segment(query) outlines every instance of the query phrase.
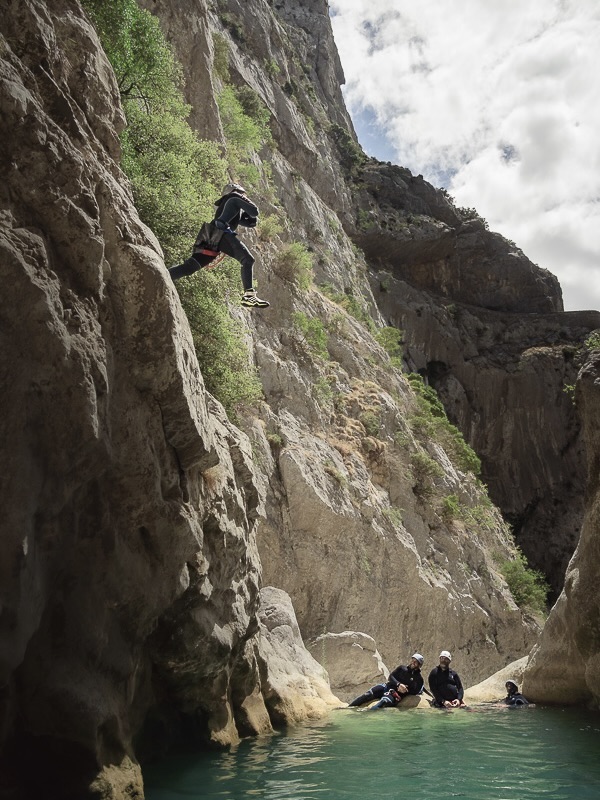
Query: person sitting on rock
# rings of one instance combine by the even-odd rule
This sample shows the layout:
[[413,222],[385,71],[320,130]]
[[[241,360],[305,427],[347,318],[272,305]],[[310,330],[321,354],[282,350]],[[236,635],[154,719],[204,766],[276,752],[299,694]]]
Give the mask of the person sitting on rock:
[[[169,273],[173,280],[190,275],[209,264],[213,259],[217,252],[230,256],[241,263],[241,278],[244,291],[241,300],[243,306],[264,308],[270,305],[267,301],[260,299],[253,285],[253,268],[255,260],[248,248],[238,239],[236,231],[238,225],[245,227],[256,227],[259,212],[258,207],[248,198],[243,187],[238,184],[232,183],[224,185],[221,197],[215,202],[216,210],[214,221],[203,225],[197,237],[191,257],[181,264],[170,268]],[[207,255],[207,247],[215,252],[213,256]]]
[[434,699],[432,703],[433,708],[465,707],[463,700],[464,692],[461,680],[458,674],[450,668],[451,658],[450,651],[444,650],[440,654],[440,664],[431,671],[428,679],[429,687]]
[[396,706],[407,695],[418,695],[423,691],[424,683],[420,669],[424,661],[423,655],[414,652],[407,666],[400,665],[390,674],[386,683],[377,684],[349,703],[349,707],[357,707],[377,699],[381,701],[372,707],[375,709]]
[[502,702],[506,705],[512,707],[525,706],[530,705],[528,701],[523,695],[519,693],[518,684],[512,680],[507,680],[505,686],[507,691],[507,695]]

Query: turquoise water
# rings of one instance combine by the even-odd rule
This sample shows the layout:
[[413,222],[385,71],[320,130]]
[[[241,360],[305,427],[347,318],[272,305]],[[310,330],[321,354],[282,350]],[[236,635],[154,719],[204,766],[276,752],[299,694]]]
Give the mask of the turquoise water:
[[147,800],[190,800],[212,798],[223,800],[381,800],[405,798],[412,800],[443,800],[447,798],[467,798],[474,800],[598,800],[600,796],[600,716],[567,709],[516,709],[456,710],[451,712],[420,710],[368,712],[349,710],[333,711],[327,719],[297,727],[285,733],[244,741],[238,746],[224,751],[173,757],[144,770]]

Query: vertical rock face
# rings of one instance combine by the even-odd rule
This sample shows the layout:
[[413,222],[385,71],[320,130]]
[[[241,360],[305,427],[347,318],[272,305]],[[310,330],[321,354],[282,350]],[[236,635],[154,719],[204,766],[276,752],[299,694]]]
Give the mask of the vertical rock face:
[[[174,717],[192,712],[205,718],[207,735],[224,742],[238,737],[233,719],[245,697],[232,695],[231,674],[246,670],[249,695],[260,685],[255,657],[244,648],[255,632],[260,565],[254,540],[260,501],[249,443],[205,392],[188,329],[153,236],[140,222],[115,159],[119,153],[117,133],[123,124],[114,78],[95,36],[76,3],[52,3],[52,13],[40,2],[13,4],[1,17],[1,157],[0,277],[4,286],[0,311],[0,438],[5,466],[0,482],[2,500],[0,578],[0,713],[3,747],[2,780],[25,785],[36,795],[36,776],[62,797],[82,797],[95,775],[98,792],[119,784],[120,797],[140,792],[140,776],[132,741],[149,707],[165,697]],[[110,763],[120,778],[99,770]]]
[[579,703],[600,709],[600,688],[597,678],[600,661],[600,603],[598,597],[598,566],[600,559],[600,351],[595,350],[581,370],[577,386],[577,399],[584,426],[584,435],[588,456],[588,477],[586,511],[580,540],[567,570],[564,588],[548,619],[538,646],[534,649],[525,672],[523,690],[539,702],[575,704]]
[[528,314],[484,309],[460,303],[443,302],[382,271],[371,279],[378,305],[390,323],[405,331],[405,357],[410,368],[423,374],[439,394],[449,415],[482,459],[482,478],[489,487],[490,495],[513,526],[518,541],[531,563],[547,575],[555,597],[560,593],[568,561],[577,543],[583,518],[586,459],[579,418],[568,390],[576,381],[581,343],[600,323],[600,312]]

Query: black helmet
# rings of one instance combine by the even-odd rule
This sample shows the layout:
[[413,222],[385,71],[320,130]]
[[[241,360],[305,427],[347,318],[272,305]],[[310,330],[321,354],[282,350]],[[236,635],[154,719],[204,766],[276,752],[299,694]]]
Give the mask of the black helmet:
[[506,688],[510,691],[510,687],[514,687],[514,691],[513,693],[518,691],[518,685],[515,681],[511,680],[507,680],[505,684]]
[[236,192],[243,194],[245,194],[245,188],[239,184],[235,183],[227,183],[222,190],[222,196],[224,196]]

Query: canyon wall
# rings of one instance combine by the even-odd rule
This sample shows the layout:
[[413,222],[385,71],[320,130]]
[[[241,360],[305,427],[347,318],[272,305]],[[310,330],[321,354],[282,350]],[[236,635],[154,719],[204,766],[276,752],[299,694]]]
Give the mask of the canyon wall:
[[[0,306],[0,439],[6,467],[0,478],[0,717],[2,793],[39,798],[52,785],[61,798],[142,797],[141,759],[160,755],[175,741],[224,744],[326,711],[335,703],[322,668],[308,656],[301,641],[352,630],[371,636],[390,668],[418,649],[432,666],[441,647],[450,649],[465,683],[474,682],[529,652],[538,639],[541,621],[517,606],[502,575],[502,563],[516,556],[511,535],[446,422],[433,423],[407,370],[417,371],[439,390],[449,414],[482,457],[489,490],[557,584],[579,533],[585,470],[579,424],[562,383],[574,383],[581,340],[600,323],[597,314],[563,314],[557,281],[475,220],[465,220],[444,194],[402,168],[379,164],[360,153],[340,91],[343,79],[324,0],[143,2],[160,20],[182,63],[193,124],[203,137],[225,144],[216,98],[223,85],[213,68],[215,33],[227,43],[231,83],[252,88],[270,111],[274,143],[252,157],[270,166],[271,184],[254,188],[263,215],[279,214],[283,231],[273,239],[250,233],[261,293],[273,303],[266,312],[230,312],[243,322],[264,395],[257,407],[242,410],[236,427],[205,388],[185,316],[154,235],[141,221],[120,162],[119,134],[125,124],[114,74],[77,0],[11,2],[0,21],[0,268],[3,290]],[[280,253],[291,242],[302,242],[313,259],[313,281],[307,289],[286,269]],[[385,325],[403,329],[404,371],[380,343]],[[311,319],[322,336],[317,342],[300,323]],[[593,477],[596,438],[586,433]]]
[[584,438],[588,455],[588,476],[585,517],[577,548],[568,567],[563,590],[547,621],[539,643],[533,650],[524,674],[523,691],[543,703],[586,705],[596,709],[600,708],[600,687],[596,678],[600,661],[600,603],[598,599],[597,579],[600,551],[600,351],[596,350],[591,352],[580,373],[577,385],[577,402],[583,421]]

